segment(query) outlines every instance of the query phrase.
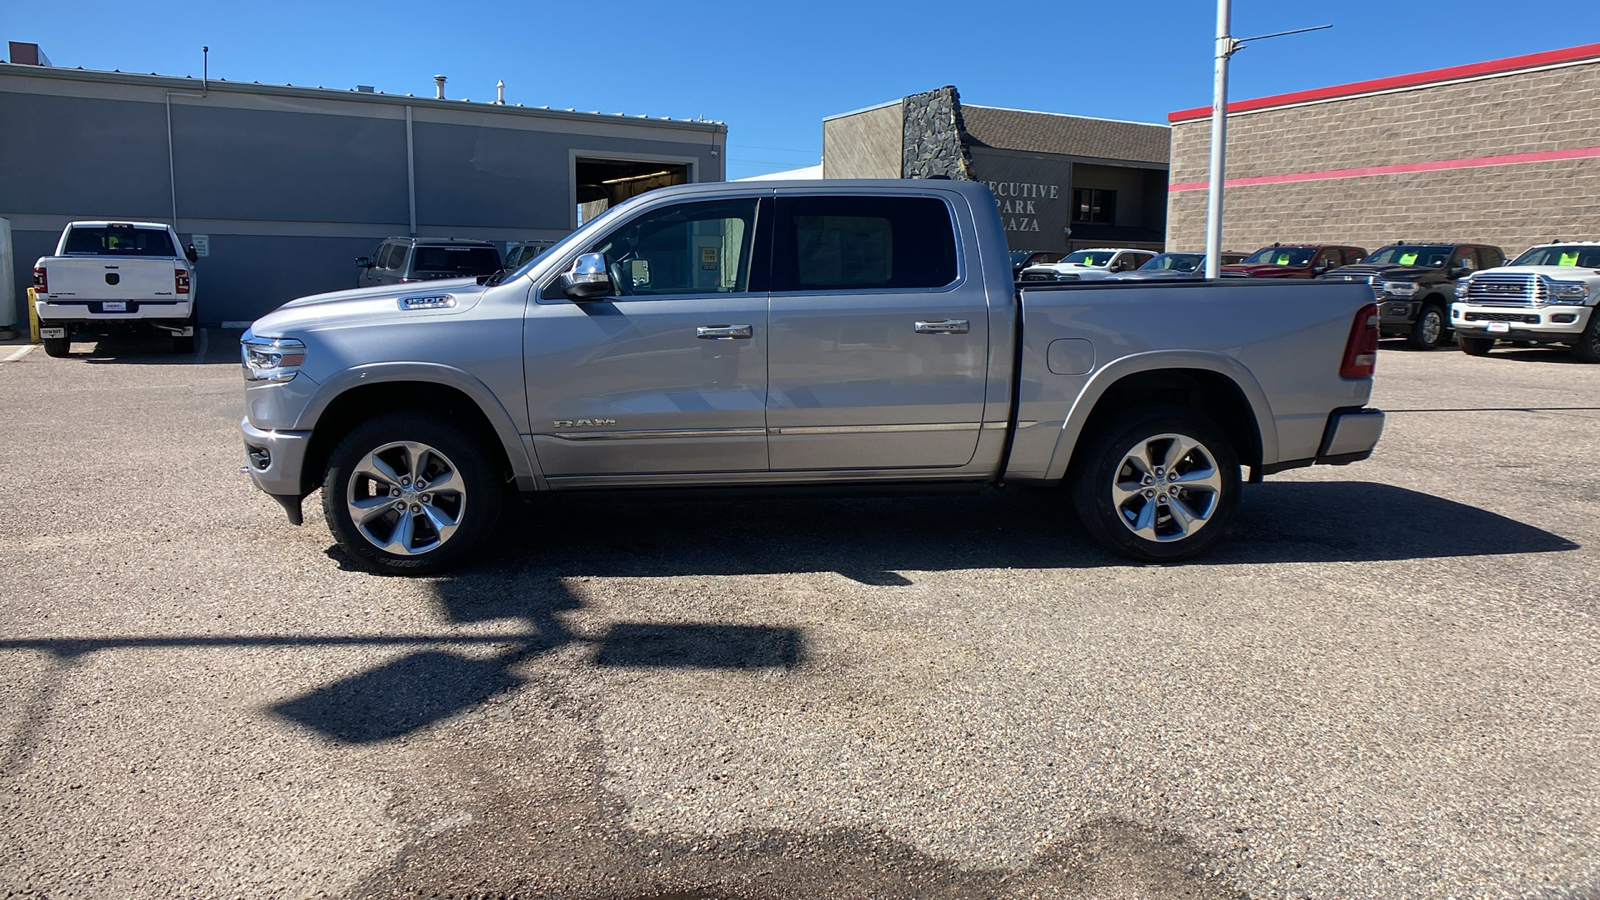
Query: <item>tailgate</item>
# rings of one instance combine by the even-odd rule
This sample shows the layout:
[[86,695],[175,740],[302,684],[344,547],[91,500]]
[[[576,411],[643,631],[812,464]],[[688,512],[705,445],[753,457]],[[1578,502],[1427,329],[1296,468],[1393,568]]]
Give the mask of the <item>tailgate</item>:
[[144,259],[121,257],[54,257],[43,262],[47,272],[49,297],[77,300],[152,299],[168,300],[181,299],[176,292],[175,272],[182,267],[174,259]]

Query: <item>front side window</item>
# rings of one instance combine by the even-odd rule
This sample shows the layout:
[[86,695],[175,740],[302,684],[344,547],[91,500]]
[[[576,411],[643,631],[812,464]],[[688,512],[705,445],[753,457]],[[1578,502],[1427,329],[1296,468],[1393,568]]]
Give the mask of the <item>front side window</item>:
[[647,212],[610,235],[590,251],[604,255],[617,296],[662,296],[749,292],[757,199],[743,198],[677,205]]
[[1203,254],[1193,253],[1163,253],[1152,258],[1140,267],[1140,271],[1162,271],[1193,272],[1204,263],[1205,258]]
[[929,197],[780,197],[774,266],[774,291],[815,291],[940,288],[955,282],[958,274],[954,225],[948,206],[940,199]]

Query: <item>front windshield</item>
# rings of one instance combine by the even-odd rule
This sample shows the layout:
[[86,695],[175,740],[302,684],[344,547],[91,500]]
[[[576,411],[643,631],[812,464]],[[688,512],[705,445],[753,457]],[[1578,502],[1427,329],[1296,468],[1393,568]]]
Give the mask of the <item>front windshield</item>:
[[1034,251],[1022,250],[1011,250],[1010,257],[1013,266],[1019,265],[1027,261]]
[[1316,253],[1316,249],[1308,248],[1267,247],[1256,251],[1243,261],[1247,264],[1262,264],[1289,267],[1303,267],[1308,265]]
[[1600,246],[1590,245],[1553,245],[1532,248],[1515,259],[1510,265],[1517,266],[1548,266],[1594,268],[1600,268]]
[[1090,250],[1075,252],[1065,257],[1061,262],[1067,264],[1075,264],[1090,267],[1102,267],[1106,265],[1114,254],[1114,251],[1102,251]]
[[1362,260],[1362,264],[1385,265],[1416,266],[1439,268],[1446,266],[1453,248],[1449,246],[1396,245],[1381,248]]
[[1139,268],[1140,271],[1164,271],[1193,272],[1202,264],[1205,258],[1203,254],[1193,253],[1163,253],[1154,257]]

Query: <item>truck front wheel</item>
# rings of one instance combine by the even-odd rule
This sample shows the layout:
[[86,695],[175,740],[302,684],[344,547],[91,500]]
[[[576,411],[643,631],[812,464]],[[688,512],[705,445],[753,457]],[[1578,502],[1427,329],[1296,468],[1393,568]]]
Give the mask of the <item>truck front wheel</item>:
[[1443,307],[1435,302],[1424,303],[1409,337],[1409,342],[1415,349],[1428,350],[1436,348],[1444,337],[1446,319]]
[[1140,561],[1171,562],[1197,555],[1222,537],[1238,501],[1240,487],[1239,462],[1230,440],[1207,418],[1183,406],[1152,405],[1130,411],[1092,439],[1085,454],[1076,464],[1070,484],[1077,513],[1095,541],[1120,554]]
[[1457,342],[1463,352],[1471,356],[1484,356],[1489,354],[1496,340],[1492,338],[1485,338],[1463,337],[1458,333]]
[[380,574],[432,574],[457,564],[479,548],[490,535],[501,510],[501,488],[489,456],[471,434],[445,419],[412,411],[385,414],[356,427],[333,450],[322,488],[323,511],[334,537],[357,565]]
[[1591,311],[1588,325],[1574,346],[1574,355],[1581,361],[1589,363],[1600,363],[1600,307]]

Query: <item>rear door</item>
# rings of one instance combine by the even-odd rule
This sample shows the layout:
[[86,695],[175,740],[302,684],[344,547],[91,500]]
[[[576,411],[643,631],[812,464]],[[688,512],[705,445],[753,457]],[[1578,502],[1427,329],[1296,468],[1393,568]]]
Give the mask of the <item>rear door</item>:
[[767,330],[766,259],[760,248],[757,197],[674,204],[642,212],[585,250],[603,254],[615,284],[612,296],[580,302],[566,298],[557,280],[546,286],[525,319],[525,374],[532,430],[540,465],[553,487],[601,483],[630,475],[634,481],[669,482],[677,474],[765,472],[768,467],[764,407],[767,379]]
[[767,420],[771,466],[774,471],[951,468],[973,459],[983,415],[988,345],[986,294],[978,274],[965,272],[951,209],[943,195],[909,196],[900,192],[893,196],[779,194],[774,234]]

